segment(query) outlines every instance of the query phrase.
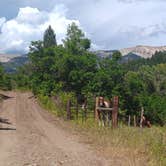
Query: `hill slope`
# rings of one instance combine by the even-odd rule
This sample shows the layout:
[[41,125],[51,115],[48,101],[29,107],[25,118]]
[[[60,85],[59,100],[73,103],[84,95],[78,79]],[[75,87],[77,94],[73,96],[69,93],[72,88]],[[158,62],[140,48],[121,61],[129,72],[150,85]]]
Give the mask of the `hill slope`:
[[121,49],[120,51],[124,57],[124,55],[129,55],[127,54],[131,53],[135,54],[144,58],[151,58],[152,56],[153,55],[154,55],[157,50],[157,52],[162,51],[160,52],[166,51],[166,46],[157,47],[147,46],[140,46],[142,45],[139,46],[128,48]]

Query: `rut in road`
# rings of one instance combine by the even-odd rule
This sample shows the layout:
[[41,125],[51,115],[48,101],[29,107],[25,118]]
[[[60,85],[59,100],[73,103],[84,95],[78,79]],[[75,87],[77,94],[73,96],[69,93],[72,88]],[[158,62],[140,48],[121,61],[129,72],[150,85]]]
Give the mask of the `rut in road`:
[[5,100],[0,108],[0,160],[0,166],[26,166],[30,165],[47,166],[56,166],[60,165],[69,166],[106,166],[112,165],[111,162],[98,155],[93,151],[89,145],[80,142],[78,137],[67,131],[62,128],[59,124],[57,119],[47,112],[40,107],[37,103],[34,98],[31,98],[32,94],[31,93],[9,92],[5,95],[12,97],[6,100]]

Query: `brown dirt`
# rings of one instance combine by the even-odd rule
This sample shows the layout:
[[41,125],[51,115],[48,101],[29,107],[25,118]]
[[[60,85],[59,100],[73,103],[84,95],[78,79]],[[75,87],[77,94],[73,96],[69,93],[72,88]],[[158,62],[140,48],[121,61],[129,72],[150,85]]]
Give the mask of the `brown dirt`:
[[57,166],[61,165],[68,166],[106,166],[113,165],[112,162],[107,160],[100,155],[95,152],[90,146],[80,141],[78,136],[69,131],[65,129],[59,124],[64,123],[40,107],[30,93],[10,92],[4,94],[11,97],[3,102],[0,107],[0,166]]

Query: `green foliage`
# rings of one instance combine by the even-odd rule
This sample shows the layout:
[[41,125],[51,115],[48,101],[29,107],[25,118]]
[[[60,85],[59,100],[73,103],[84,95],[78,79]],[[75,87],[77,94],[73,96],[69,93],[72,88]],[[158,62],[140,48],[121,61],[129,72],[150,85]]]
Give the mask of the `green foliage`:
[[11,80],[11,76],[10,75],[5,73],[2,66],[1,65],[0,63],[0,89],[7,90],[11,90],[12,88]]
[[153,122],[162,125],[166,124],[166,107],[165,103],[166,99],[166,64],[159,64],[157,65],[152,67],[147,65],[146,66],[142,66],[137,72],[130,71],[126,73],[124,81],[125,91],[125,96],[124,94],[126,108],[128,109],[128,114],[135,114],[139,115],[140,113],[139,109],[140,110],[142,106],[145,107],[145,113],[148,118]]
[[146,65],[152,66],[155,65],[163,63],[166,63],[166,52],[157,52],[150,58],[146,59],[142,58],[138,60],[131,61],[127,63],[124,64],[124,65],[126,69],[127,70],[138,71],[141,66]]
[[97,71],[93,78],[89,84],[89,85],[88,89],[95,94],[98,95],[106,96],[110,98],[114,96],[114,95],[118,95],[121,96],[121,91],[120,93],[121,85],[122,81],[123,83],[123,77],[124,73],[123,71],[123,67],[122,65],[118,63],[118,59],[112,59],[107,58],[103,59],[99,59],[98,64],[98,69]]
[[112,58],[113,61],[119,61],[121,59],[122,55],[119,51],[117,51],[113,53]]
[[43,107],[50,111],[58,116],[63,117],[66,119],[66,104],[69,99],[70,99],[73,104],[75,100],[75,95],[74,93],[60,92],[55,95],[54,94],[54,98],[51,98],[42,94],[38,94],[38,98]]
[[148,117],[154,124],[158,124],[162,126],[164,126],[166,123],[166,95],[162,96],[156,95],[158,94],[154,94],[149,96],[145,96],[143,97],[144,101],[143,99],[143,104],[145,108],[145,113],[146,117]]
[[64,41],[66,48],[62,46],[44,48],[42,45],[42,41],[34,42],[31,43],[29,56],[30,58],[30,62],[32,69],[31,80],[31,84],[34,94],[40,93],[44,95],[50,95],[54,91],[58,91],[57,87],[61,86],[62,90],[70,91],[74,91],[75,93],[80,94],[83,88],[88,84],[88,80],[92,78],[97,69],[97,59],[95,55],[86,51],[90,45],[90,41],[84,37],[83,33],[74,23],[69,26],[66,40]]
[[43,94],[39,94],[38,97],[40,103],[43,107],[56,115],[58,115],[58,111],[55,105],[51,99],[50,97],[42,95]]
[[24,66],[20,67],[16,74],[12,77],[14,78],[12,78],[15,84],[14,85],[13,84],[14,88],[21,89],[30,89],[30,81],[31,65],[29,64],[25,64]]
[[45,31],[43,40],[44,48],[48,48],[54,46],[58,45],[57,44],[56,40],[56,36],[54,32],[54,31],[50,25],[46,31]]
[[90,45],[91,43],[89,39],[85,38],[85,36],[81,29],[79,29],[79,27],[73,22],[72,24],[68,26],[67,32],[67,36],[65,40],[63,41],[64,43],[65,48],[72,54],[81,54],[86,50],[90,48]]
[[125,85],[125,93],[126,91],[125,95],[126,99],[125,100],[125,105],[128,110],[128,114],[136,114],[138,115],[137,111],[139,111],[141,106],[139,95],[143,93],[144,91],[144,85],[142,81],[139,77],[138,73],[132,72],[129,71],[125,76],[124,87]]

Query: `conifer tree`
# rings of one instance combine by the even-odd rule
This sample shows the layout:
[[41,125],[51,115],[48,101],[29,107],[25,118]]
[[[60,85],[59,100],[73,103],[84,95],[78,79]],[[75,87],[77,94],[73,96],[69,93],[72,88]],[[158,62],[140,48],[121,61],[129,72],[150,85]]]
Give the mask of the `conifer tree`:
[[53,46],[57,46],[56,37],[55,33],[54,32],[54,31],[51,26],[49,26],[46,31],[45,31],[43,40],[44,48],[48,48]]

